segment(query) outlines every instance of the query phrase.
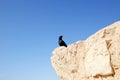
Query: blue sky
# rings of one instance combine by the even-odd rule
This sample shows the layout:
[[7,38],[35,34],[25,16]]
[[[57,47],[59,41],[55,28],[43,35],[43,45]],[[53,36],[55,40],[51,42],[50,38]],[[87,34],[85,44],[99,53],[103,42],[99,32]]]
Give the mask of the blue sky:
[[115,22],[120,20],[120,0],[0,0],[0,80],[59,80],[55,71],[52,67],[51,65],[50,58],[52,54],[52,52],[57,46],[58,48],[58,37],[59,35],[63,35],[64,40],[67,44],[71,44],[79,40],[84,40],[91,35],[100,29]]

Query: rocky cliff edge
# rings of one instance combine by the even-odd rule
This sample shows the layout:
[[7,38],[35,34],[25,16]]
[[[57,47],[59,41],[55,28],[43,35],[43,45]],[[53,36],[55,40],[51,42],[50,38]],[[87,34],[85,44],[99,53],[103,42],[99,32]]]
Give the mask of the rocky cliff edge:
[[77,41],[77,42],[70,45],[66,48],[67,47],[59,47],[54,50],[53,50],[51,58],[52,65],[54,68],[56,72],[60,79],[61,80],[120,80],[120,21],[118,21],[100,30],[94,34],[92,35],[87,39],[83,41]]

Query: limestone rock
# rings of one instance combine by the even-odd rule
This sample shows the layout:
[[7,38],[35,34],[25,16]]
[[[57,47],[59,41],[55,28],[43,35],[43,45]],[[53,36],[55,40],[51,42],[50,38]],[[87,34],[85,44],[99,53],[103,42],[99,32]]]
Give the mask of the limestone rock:
[[91,76],[104,75],[105,76],[106,75],[110,75],[114,73],[111,66],[110,59],[110,55],[108,50],[107,47],[106,41],[104,39],[102,40],[101,41],[96,43],[96,44],[92,46],[90,50],[86,53],[85,62],[85,66],[84,64],[87,76]]
[[51,59],[52,65],[57,73],[57,74],[60,78],[60,80],[120,80],[120,43],[120,20],[119,22],[113,23],[113,24],[106,27],[100,30],[91,36],[87,39],[83,41],[79,41],[70,45],[66,48],[67,47],[59,47],[54,50]]

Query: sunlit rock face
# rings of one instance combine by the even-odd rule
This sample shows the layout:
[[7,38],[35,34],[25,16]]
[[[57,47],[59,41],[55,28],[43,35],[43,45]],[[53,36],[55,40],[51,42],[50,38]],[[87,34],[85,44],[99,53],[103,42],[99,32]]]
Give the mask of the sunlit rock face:
[[94,34],[92,35],[87,39],[83,41],[78,41],[68,46],[67,48],[63,46],[64,47],[59,47],[53,50],[51,58],[52,65],[60,79],[61,80],[120,80],[120,21],[118,22],[116,22],[111,25],[108,26],[100,30]]

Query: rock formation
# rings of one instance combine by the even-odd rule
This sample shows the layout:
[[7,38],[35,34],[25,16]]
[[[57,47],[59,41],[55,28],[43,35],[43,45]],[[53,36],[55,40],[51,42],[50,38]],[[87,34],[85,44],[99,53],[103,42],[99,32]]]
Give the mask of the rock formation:
[[113,24],[106,27],[100,30],[91,36],[87,39],[83,41],[77,41],[77,42],[70,45],[67,48],[63,46],[64,47],[59,47],[57,48],[53,51],[51,59],[52,65],[57,73],[57,74],[60,78],[60,80],[120,80],[120,20],[119,22],[113,23]]

